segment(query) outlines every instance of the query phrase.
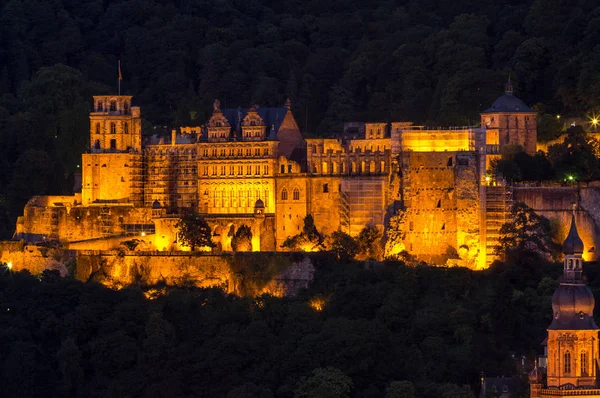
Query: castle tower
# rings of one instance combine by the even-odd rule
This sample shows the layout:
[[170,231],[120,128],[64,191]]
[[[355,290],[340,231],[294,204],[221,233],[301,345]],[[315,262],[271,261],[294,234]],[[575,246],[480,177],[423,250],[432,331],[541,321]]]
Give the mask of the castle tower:
[[552,298],[553,319],[548,329],[547,387],[540,389],[541,379],[536,378],[530,379],[531,389],[531,397],[546,397],[545,391],[551,391],[553,396],[570,396],[573,389],[579,391],[578,395],[593,396],[598,396],[598,389],[584,394],[580,390],[589,390],[597,388],[598,346],[598,333],[599,329],[593,318],[593,313],[595,302],[593,294],[582,278],[583,253],[584,245],[578,234],[574,214],[569,233],[563,244],[564,262],[563,277]]
[[522,146],[527,154],[534,155],[536,151],[537,131],[536,112],[530,108],[520,99],[513,94],[513,87],[509,77],[509,79],[505,86],[505,91],[503,95],[494,101],[490,108],[481,113],[481,126],[486,129],[486,144],[488,148],[488,153],[498,153],[503,146],[514,144]]
[[93,96],[94,103],[90,116],[90,153],[82,155],[82,198],[83,204],[118,202],[130,202],[137,206],[143,206],[143,179],[141,125],[140,107],[131,107],[131,96],[119,95]]
[[131,107],[131,102],[132,96],[118,96],[94,96],[94,106],[90,116],[90,149],[92,153],[110,153],[137,152],[141,152],[141,116],[139,107]]

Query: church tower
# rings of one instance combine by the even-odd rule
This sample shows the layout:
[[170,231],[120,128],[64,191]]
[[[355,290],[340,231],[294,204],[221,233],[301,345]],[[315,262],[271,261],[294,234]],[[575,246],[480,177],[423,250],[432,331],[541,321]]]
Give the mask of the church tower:
[[[598,343],[599,329],[593,318],[593,313],[595,302],[593,294],[582,278],[583,253],[584,247],[583,242],[579,236],[573,214],[569,233],[563,244],[564,262],[563,276],[552,298],[553,319],[548,329],[548,341],[547,374],[546,387],[540,389],[541,381],[538,377],[530,377],[531,391],[531,397],[560,396],[570,396],[573,389],[579,391],[588,390],[586,394],[577,394],[588,396],[599,396],[596,389],[598,384],[597,373],[599,348]],[[548,390],[553,394],[545,394]]]

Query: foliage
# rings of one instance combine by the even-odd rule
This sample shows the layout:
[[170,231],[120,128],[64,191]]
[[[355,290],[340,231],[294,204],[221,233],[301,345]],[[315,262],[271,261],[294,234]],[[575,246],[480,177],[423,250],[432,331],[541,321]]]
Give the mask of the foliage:
[[521,146],[515,145],[509,145],[502,149],[502,155],[501,159],[495,159],[491,161],[491,172],[498,177],[504,177],[508,182],[529,181],[539,181],[550,180],[554,178],[554,171],[544,152],[540,151],[533,156],[525,152]]
[[545,217],[537,215],[534,211],[525,204],[521,202],[515,202],[511,208],[510,221],[503,224],[500,230],[499,244],[496,248],[496,253],[513,261],[520,262],[535,262],[536,259],[545,259],[551,256],[556,255],[557,247],[551,238],[551,227],[549,221]]
[[193,252],[196,247],[207,247],[211,248],[216,246],[212,241],[212,235],[211,230],[207,222],[199,213],[189,212],[182,216],[175,226],[178,230],[177,235],[177,239],[182,245],[190,247]]
[[242,224],[235,233],[231,241],[231,246],[234,252],[245,251],[247,252],[252,251],[252,232],[250,228],[244,224]]
[[335,255],[338,260],[346,261],[351,260],[358,254],[360,248],[358,242],[353,237],[346,233],[342,231],[334,231],[327,239],[327,246],[328,250],[332,251]]
[[568,128],[564,142],[550,146],[548,150],[550,160],[559,178],[565,180],[588,181],[597,180],[600,176],[600,160],[598,156],[600,153],[600,143],[594,138],[585,133],[580,126]]
[[343,398],[348,397],[353,385],[352,380],[340,370],[334,367],[328,367],[326,368],[318,368],[313,371],[311,376],[300,381],[295,391],[294,398]]
[[537,122],[537,138],[538,142],[545,142],[550,141],[559,137],[563,130],[563,126],[564,122],[559,118],[553,115],[547,114],[539,114]]
[[296,235],[287,238],[280,247],[296,251],[314,252],[323,250],[325,248],[324,243],[325,240],[322,234],[317,231],[312,215],[308,214],[304,219],[304,224],[302,232]]
[[[3,397],[104,396],[111,391],[120,396],[153,396],[162,391],[172,398],[195,396],[220,397],[293,397],[297,388],[327,386],[352,385],[349,397],[382,397],[397,392],[397,380],[412,384],[417,397],[466,396],[468,389],[459,387],[467,382],[477,394],[480,372],[507,376],[515,373],[511,352],[534,359],[552,317],[551,298],[563,265],[536,260],[529,264],[496,263],[488,270],[475,272],[465,268],[407,267],[391,261],[377,271],[367,271],[357,262],[336,262],[330,253],[309,254],[317,270],[313,286],[296,298],[246,297],[225,294],[222,289],[199,289],[192,286],[169,287],[159,286],[150,301],[137,286],[112,291],[96,283],[84,283],[49,272],[40,278],[21,272],[0,272],[0,381]],[[245,253],[235,255],[232,272],[238,273],[245,286],[277,271],[266,253],[251,261]],[[593,292],[600,292],[600,270],[588,266],[584,270]],[[308,305],[313,298],[325,298],[321,312]],[[316,378],[312,369],[338,368]]]
[[413,383],[409,381],[392,381],[388,387],[386,393],[386,398],[415,398],[415,387]]
[[382,259],[383,255],[382,238],[382,234],[376,226],[372,225],[366,225],[360,232],[357,238],[358,243],[359,247],[359,252],[362,258],[367,259],[378,260]]

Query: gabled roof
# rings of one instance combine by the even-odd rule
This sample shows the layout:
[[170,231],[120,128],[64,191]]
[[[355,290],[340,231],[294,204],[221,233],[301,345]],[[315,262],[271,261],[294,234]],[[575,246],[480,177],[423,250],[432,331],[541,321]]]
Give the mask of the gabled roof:
[[[273,125],[277,132],[278,131],[282,121],[289,109],[285,107],[279,107],[277,108],[258,108],[257,112],[268,128],[267,133]],[[231,126],[232,130],[237,130],[239,122],[244,120],[244,119],[248,113],[248,109],[237,108],[239,109],[222,109],[221,111]]]

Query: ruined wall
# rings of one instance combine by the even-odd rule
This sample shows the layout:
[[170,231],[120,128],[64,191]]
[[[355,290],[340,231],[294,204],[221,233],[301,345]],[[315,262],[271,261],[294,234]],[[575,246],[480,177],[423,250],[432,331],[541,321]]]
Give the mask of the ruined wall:
[[10,264],[12,272],[14,272],[26,269],[33,274],[38,274],[47,269],[52,270],[58,270],[63,277],[68,274],[70,266],[74,266],[75,256],[75,252],[61,249],[55,249],[32,245],[27,245],[23,242],[15,241],[5,241],[0,243],[0,262]]
[[444,264],[449,260],[462,260],[463,265],[471,266],[477,261],[479,246],[479,195],[477,157],[475,152],[442,152],[428,153],[408,152],[403,155],[401,160],[403,176],[403,195],[405,211],[403,224],[406,250],[419,259],[437,264]]
[[143,208],[135,208],[129,204],[118,205],[112,204],[108,205],[76,206],[64,205],[57,206],[51,203],[53,197],[35,197],[24,207],[24,215],[18,220],[15,238],[35,242],[41,241],[45,239],[59,239],[65,242],[104,238],[113,235],[122,235],[134,231],[141,232],[144,227],[149,231],[153,228],[151,213],[151,209]]
[[555,232],[553,239],[560,244],[567,236],[571,221],[573,203],[577,204],[577,209],[575,213],[578,231],[584,243],[584,261],[596,261],[598,257],[597,249],[600,244],[600,193],[600,187],[594,185],[579,188],[575,186],[571,187],[513,187],[514,202],[523,202],[533,209],[537,214],[542,215],[550,220]]

